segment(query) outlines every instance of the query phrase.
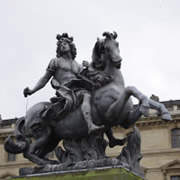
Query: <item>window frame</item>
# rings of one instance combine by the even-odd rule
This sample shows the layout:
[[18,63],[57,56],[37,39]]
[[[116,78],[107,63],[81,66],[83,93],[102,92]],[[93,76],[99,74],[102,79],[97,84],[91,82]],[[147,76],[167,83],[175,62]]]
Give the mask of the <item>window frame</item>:
[[[171,175],[170,178],[170,180],[180,180],[180,175]],[[173,177],[174,177],[174,178],[173,179]],[[176,179],[176,177],[177,177],[177,178]]]
[[173,128],[175,129],[171,129],[171,147],[174,148],[180,148],[180,128]]
[[7,154],[7,162],[12,162],[16,161],[16,154],[8,153]]

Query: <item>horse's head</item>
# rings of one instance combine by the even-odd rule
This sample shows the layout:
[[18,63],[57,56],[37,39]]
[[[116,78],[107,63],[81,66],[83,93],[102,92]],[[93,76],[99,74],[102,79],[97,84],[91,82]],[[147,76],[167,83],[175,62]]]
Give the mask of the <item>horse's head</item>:
[[[121,63],[122,59],[120,55],[119,45],[117,41],[116,42],[117,34],[116,32],[113,33],[105,32],[104,31],[103,36],[105,36],[105,39],[98,39],[93,49],[93,53],[92,57],[94,65],[96,69],[102,70],[106,67],[104,66],[111,64],[117,68],[119,68],[121,67]],[[108,60],[109,62],[109,63],[107,62]]]

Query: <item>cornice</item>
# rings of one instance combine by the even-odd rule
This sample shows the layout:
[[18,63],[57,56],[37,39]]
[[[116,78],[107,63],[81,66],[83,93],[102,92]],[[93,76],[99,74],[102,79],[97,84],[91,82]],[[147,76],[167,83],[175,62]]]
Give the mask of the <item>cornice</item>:
[[157,155],[161,155],[161,156],[173,154],[173,155],[176,154],[180,154],[180,148],[172,148],[170,149],[164,149],[152,150],[146,151],[148,150],[143,150],[142,152],[143,156],[149,156],[154,155],[152,156]]
[[[175,155],[179,154],[180,156],[180,148],[176,148],[174,149],[165,149],[167,150],[162,149],[156,150],[152,150],[148,151],[142,150],[141,153],[143,156],[143,158],[147,157],[148,155],[148,157],[153,156],[151,157],[160,156],[164,156],[162,157],[170,155]],[[115,157],[121,153],[119,152],[109,152],[108,154],[107,152],[108,156],[113,157]]]
[[[173,114],[172,116],[171,114],[172,120],[173,121],[165,121],[161,120],[159,116],[155,115],[151,115],[150,117],[144,117],[144,116],[142,117],[135,123],[138,128],[143,128],[156,126],[158,127],[169,126],[170,124],[179,123],[180,123],[180,114]],[[123,130],[125,129],[120,126],[117,126],[112,128],[115,130],[118,129],[123,129]]]
[[143,117],[138,121],[136,122],[136,126],[138,127],[153,126],[167,125],[172,124],[179,122],[180,122],[180,114],[175,114],[177,115],[171,115],[172,119],[172,121],[165,121],[161,120],[159,116],[153,116],[146,118],[147,117]]
[[19,168],[21,165],[23,167],[29,165],[27,166],[32,165],[36,165],[31,162],[27,160],[28,161],[19,162],[15,161],[13,162],[9,162],[1,164],[0,165],[0,169],[4,169],[5,167],[5,169],[9,167],[14,167],[15,166]]

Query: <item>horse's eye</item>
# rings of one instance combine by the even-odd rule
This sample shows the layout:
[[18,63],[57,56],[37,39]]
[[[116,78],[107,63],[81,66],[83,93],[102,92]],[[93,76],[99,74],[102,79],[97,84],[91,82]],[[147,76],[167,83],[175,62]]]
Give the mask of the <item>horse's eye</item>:
[[119,43],[117,41],[116,46],[119,47]]

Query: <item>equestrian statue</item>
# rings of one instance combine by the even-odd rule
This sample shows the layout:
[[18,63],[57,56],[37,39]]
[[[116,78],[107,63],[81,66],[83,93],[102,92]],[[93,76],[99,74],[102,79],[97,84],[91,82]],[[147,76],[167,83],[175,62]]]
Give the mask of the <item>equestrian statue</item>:
[[[28,88],[24,88],[24,96],[26,97],[36,92],[42,88],[50,81],[53,88],[55,89],[56,95],[46,102],[40,102],[34,105],[27,111],[26,116],[17,120],[15,130],[15,138],[9,136],[5,143],[5,148],[8,152],[17,154],[22,152],[24,157],[33,162],[39,165],[58,164],[67,162],[75,162],[94,159],[106,158],[105,152],[106,144],[103,136],[104,132],[107,135],[110,148],[119,145],[124,145],[128,138],[120,139],[116,139],[113,135],[111,128],[115,126],[120,126],[127,129],[134,126],[135,122],[139,120],[142,115],[148,117],[149,113],[149,109],[156,109],[162,120],[170,121],[171,117],[164,105],[149,98],[141,92],[136,87],[130,86],[125,87],[124,79],[121,70],[122,59],[120,55],[119,43],[116,41],[117,33],[104,32],[102,39],[97,39],[92,52],[92,61],[89,63],[84,61],[82,65],[78,64],[75,59],[76,55],[76,48],[72,38],[66,33],[57,36],[57,44],[56,57],[50,61],[44,75],[40,79],[32,89]],[[46,158],[47,154],[56,149],[57,161]],[[135,97],[139,102],[138,106],[134,109],[131,96]],[[57,146],[62,141],[65,149]],[[74,152],[73,158],[71,153]],[[97,141],[95,146],[95,141]]]

